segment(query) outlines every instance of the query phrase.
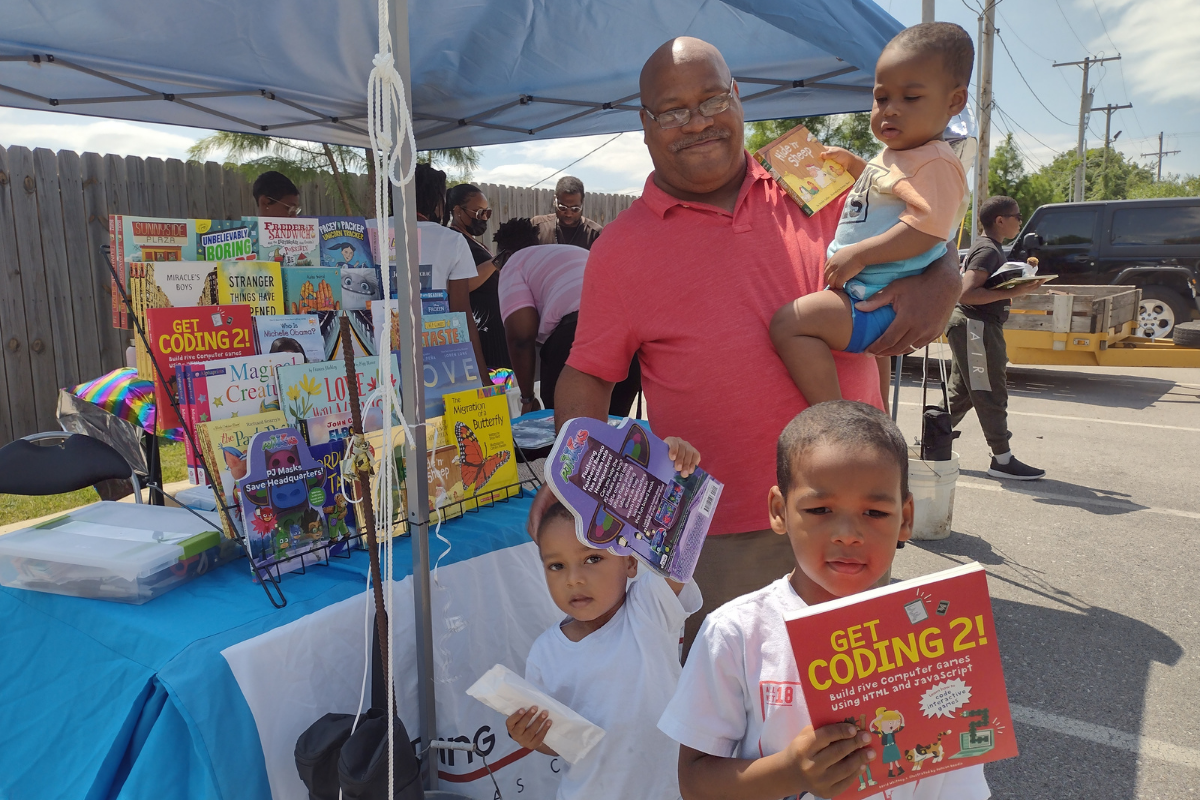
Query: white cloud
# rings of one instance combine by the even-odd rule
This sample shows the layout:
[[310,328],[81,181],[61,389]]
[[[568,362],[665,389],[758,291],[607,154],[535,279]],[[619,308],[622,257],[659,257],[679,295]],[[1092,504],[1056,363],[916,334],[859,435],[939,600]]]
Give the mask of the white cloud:
[[[527,186],[541,180],[581,158],[579,162],[569,167],[563,174],[572,174],[582,179],[588,191],[640,194],[646,177],[654,168],[639,132],[631,132],[614,139],[612,134],[509,144],[481,148],[482,159],[481,168],[474,173],[475,180],[519,186]],[[543,185],[553,185],[552,180]]]
[[72,115],[62,113],[0,108],[0,145],[7,146],[19,145],[31,148],[44,147],[57,151],[61,149],[107,154],[186,159],[186,150],[198,139],[213,132],[205,130]]
[[[1200,82],[1195,79],[1200,67],[1200,58],[1196,44],[1200,34],[1200,2],[1188,0],[1096,0],[1111,35],[1123,58],[1121,63],[1130,86],[1131,99],[1136,105],[1140,95],[1151,102],[1200,101]],[[1098,51],[1112,46],[1104,35],[1092,42]],[[1077,5],[1092,13],[1091,0],[1079,0]]]

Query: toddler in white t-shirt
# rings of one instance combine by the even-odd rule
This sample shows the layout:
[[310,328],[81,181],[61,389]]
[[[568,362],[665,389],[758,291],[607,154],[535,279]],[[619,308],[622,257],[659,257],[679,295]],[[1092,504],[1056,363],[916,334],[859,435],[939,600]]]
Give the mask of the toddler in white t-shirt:
[[[777,485],[771,489],[767,506],[772,530],[788,537],[798,565],[789,576],[726,604],[708,615],[691,649],[677,689],[658,724],[661,730],[680,744],[679,781],[685,800],[761,798],[832,797],[856,784],[866,800],[883,800],[883,794],[868,795],[868,788],[876,783],[870,771],[872,734],[845,722],[813,728],[801,689],[800,676],[784,622],[786,615],[811,605],[865,591],[886,580],[898,545],[910,537],[914,504],[907,483],[908,454],[903,435],[889,417],[870,405],[838,400],[812,406],[796,417],[782,432],[777,447]],[[888,800],[984,800],[991,795],[979,765],[910,782],[888,792]]]
[[[526,679],[606,731],[592,751],[565,771],[557,793],[558,800],[605,798],[637,798],[641,800],[678,800],[678,745],[655,725],[673,694],[680,673],[679,644],[684,620],[701,607],[701,594],[693,580],[684,585],[648,572],[630,583],[639,570],[636,559],[583,545],[575,535],[575,520],[565,507],[556,503],[547,510],[538,527],[538,545],[552,599],[568,617],[535,640],[526,663]],[[536,706],[516,711],[507,720],[508,733],[521,746],[556,756],[543,742],[551,723]],[[675,457],[689,475],[700,458],[690,446],[676,440],[681,447]]]

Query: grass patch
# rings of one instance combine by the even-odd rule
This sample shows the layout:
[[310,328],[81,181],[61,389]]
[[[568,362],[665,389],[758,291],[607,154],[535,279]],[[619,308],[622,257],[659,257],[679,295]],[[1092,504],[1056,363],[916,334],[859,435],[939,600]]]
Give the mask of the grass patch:
[[[7,525],[16,522],[62,512],[98,501],[99,497],[95,489],[90,487],[65,494],[38,496],[27,496],[0,494],[0,525]],[[187,478],[184,444],[160,439],[160,453],[164,483],[178,482]]]

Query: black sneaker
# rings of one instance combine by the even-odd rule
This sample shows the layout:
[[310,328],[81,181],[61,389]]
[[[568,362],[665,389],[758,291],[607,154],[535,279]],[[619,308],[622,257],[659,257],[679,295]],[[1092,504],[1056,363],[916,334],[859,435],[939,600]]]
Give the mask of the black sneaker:
[[987,474],[993,477],[1017,480],[1035,480],[1043,478],[1046,474],[1045,470],[1038,469],[1027,465],[1012,457],[1006,465],[1002,465],[993,457]]

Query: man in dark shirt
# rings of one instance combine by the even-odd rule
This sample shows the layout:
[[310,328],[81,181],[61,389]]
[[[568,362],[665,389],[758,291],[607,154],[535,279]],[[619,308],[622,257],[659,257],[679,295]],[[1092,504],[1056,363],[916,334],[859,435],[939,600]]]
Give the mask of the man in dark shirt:
[[603,226],[583,216],[584,185],[577,177],[565,176],[557,182],[555,190],[555,213],[537,216],[530,220],[538,228],[539,244],[558,244],[578,246],[588,250],[601,233]]
[[985,235],[976,240],[963,265],[963,291],[946,331],[952,354],[952,366],[948,392],[952,423],[956,428],[970,408],[974,407],[992,454],[989,476],[1020,480],[1035,480],[1045,476],[1045,471],[1024,464],[1013,457],[1009,444],[1011,436],[1007,423],[1006,350],[1003,326],[1009,315],[1010,299],[1033,292],[1042,282],[1030,283],[1007,289],[984,289],[984,283],[1006,260],[1001,244],[1004,240],[1014,238],[1021,230],[1022,216],[1017,202],[1009,196],[989,197],[981,206],[979,216]]

